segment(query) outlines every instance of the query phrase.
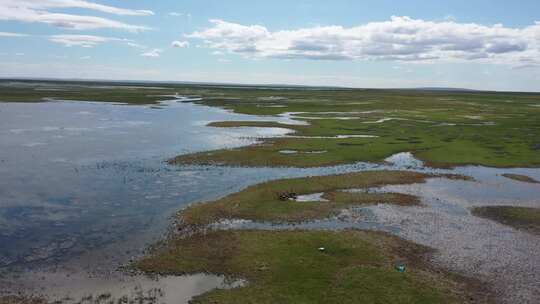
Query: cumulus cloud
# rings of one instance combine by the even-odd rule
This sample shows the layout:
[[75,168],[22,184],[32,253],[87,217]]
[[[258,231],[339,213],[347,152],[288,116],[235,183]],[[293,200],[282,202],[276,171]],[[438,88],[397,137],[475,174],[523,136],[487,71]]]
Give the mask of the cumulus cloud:
[[389,21],[373,22],[349,28],[338,26],[322,26],[292,30],[270,31],[262,25],[245,25],[218,20],[210,20],[212,27],[186,35],[190,38],[201,39],[208,47],[221,51],[238,54],[254,58],[258,57],[292,59],[297,58],[319,60],[386,60],[406,62],[463,61],[474,61],[518,65],[540,65],[540,22],[521,28],[511,28],[498,24],[489,26],[472,23],[458,23],[452,20],[433,21],[393,16]]
[[124,15],[137,16],[152,15],[154,12],[147,10],[133,10],[104,5],[82,0],[0,0],[0,20],[36,23],[43,23],[59,27],[77,30],[88,30],[104,28],[110,28],[119,29],[136,32],[150,29],[146,26],[134,25],[125,23],[106,18],[93,16],[62,13],[57,13],[50,11],[50,9],[61,8],[74,8],[85,9],[117,15]]
[[174,47],[179,48],[185,48],[189,47],[189,42],[187,41],[174,41],[170,44]]
[[62,44],[67,47],[79,46],[80,47],[90,48],[102,43],[110,41],[122,41],[123,39],[108,37],[89,35],[73,35],[66,34],[62,35],[54,35],[49,37],[49,41]]
[[16,33],[10,32],[0,32],[0,37],[24,37],[29,35],[26,34]]
[[141,56],[146,57],[154,58],[159,57],[163,51],[160,49],[153,49],[151,50],[150,50],[141,54]]

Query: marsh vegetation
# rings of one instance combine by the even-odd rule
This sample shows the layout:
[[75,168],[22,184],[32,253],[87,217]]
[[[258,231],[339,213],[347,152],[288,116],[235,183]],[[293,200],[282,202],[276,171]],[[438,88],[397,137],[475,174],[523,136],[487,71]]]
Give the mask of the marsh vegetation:
[[[134,166],[134,172],[152,174],[137,182],[126,173],[133,165],[129,162],[98,162],[96,169],[112,169],[111,178],[88,187],[104,189],[119,189],[113,181],[121,174],[125,190],[145,198],[127,207],[130,211],[159,209],[159,202],[167,202],[167,210],[182,208],[177,215],[179,229],[131,266],[150,274],[173,275],[208,273],[246,280],[247,284],[231,289],[214,289],[194,298],[195,303],[291,302],[304,303],[356,303],[361,300],[377,303],[473,303],[493,302],[512,303],[517,292],[526,300],[537,298],[536,275],[540,262],[529,253],[539,249],[537,209],[528,208],[535,204],[540,154],[540,94],[462,91],[390,90],[372,90],[325,88],[234,87],[217,85],[62,82],[50,81],[31,82],[6,80],[0,82],[0,100],[19,106],[23,104],[58,105],[65,101],[87,101],[114,104],[116,111],[140,116],[139,110],[163,112],[167,126],[159,128],[137,122],[137,135],[166,134],[177,118],[187,130],[198,130],[181,139],[188,144],[170,146],[157,156],[159,167]],[[176,104],[194,104],[209,111],[222,108],[230,115],[205,116],[196,111],[170,118],[166,113],[179,113]],[[35,132],[66,132],[66,128],[43,126],[37,129],[19,128],[9,131],[9,138]],[[247,220],[259,229],[229,226],[226,221]],[[505,254],[490,256],[493,247],[507,244],[510,237],[515,248],[497,248]],[[46,151],[47,143],[32,141],[24,148]],[[136,145],[154,144],[167,145],[166,140],[154,142],[146,138]],[[529,270],[516,267],[515,261],[528,260]],[[506,275],[501,277],[488,263],[499,265]],[[517,202],[501,208],[498,198]],[[60,202],[69,207],[80,200],[65,199]],[[473,243],[472,239],[479,235],[491,239]],[[189,189],[194,187],[206,195],[192,195]],[[105,145],[117,152],[116,140]],[[366,227],[386,232],[364,231],[358,228]],[[174,208],[172,201],[181,199],[183,203]],[[82,136],[86,129],[72,130]],[[476,216],[504,223],[499,225]],[[351,217],[339,217],[346,210]],[[196,113],[197,118],[185,117],[190,113]]]

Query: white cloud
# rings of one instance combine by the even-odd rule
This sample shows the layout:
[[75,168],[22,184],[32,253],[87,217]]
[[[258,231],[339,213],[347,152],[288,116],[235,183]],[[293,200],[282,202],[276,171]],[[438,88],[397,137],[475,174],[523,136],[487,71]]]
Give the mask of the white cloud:
[[17,0],[15,1],[5,0],[1,2],[16,2],[20,6],[24,6],[31,7],[36,9],[59,8],[79,8],[93,10],[111,14],[136,16],[155,15],[151,10],[137,10],[120,8],[111,6],[94,3],[89,1],[81,0]]
[[73,35],[65,34],[63,35],[54,35],[49,37],[49,40],[53,42],[62,44],[67,47],[79,46],[80,47],[90,48],[102,43],[112,41],[122,41],[125,39],[116,38],[112,37],[108,37],[89,35]]
[[150,50],[141,54],[141,56],[145,57],[149,57],[153,58],[160,57],[160,56],[163,51],[160,49],[153,49],[151,50]]
[[189,47],[189,42],[187,41],[174,41],[170,44],[174,47],[179,48],[185,48]]
[[131,47],[139,49],[147,49],[147,46],[143,45],[133,42],[127,42],[126,44]]
[[91,56],[83,56],[79,58],[82,60],[87,60],[91,59]]
[[0,32],[0,37],[24,37],[29,35],[26,34],[16,33],[10,32]]
[[185,17],[189,19],[193,16],[189,13],[175,12],[169,12],[168,15],[174,17]]
[[499,24],[488,26],[471,23],[459,23],[449,20],[435,22],[395,16],[388,21],[369,23],[349,28],[338,26],[321,26],[294,30],[270,31],[262,25],[244,25],[218,20],[209,20],[213,24],[210,28],[187,35],[187,37],[201,39],[209,48],[239,54],[253,58],[260,58],[346,60],[380,60],[410,62],[461,61],[472,61],[518,65],[540,65],[540,21],[531,26],[520,28],[509,28]]
[[59,8],[73,8],[86,9],[118,15],[126,15],[137,16],[152,15],[154,12],[147,10],[133,10],[104,5],[82,0],[0,0],[0,20],[36,23],[43,23],[59,27],[77,30],[87,30],[103,28],[110,28],[126,30],[134,32],[150,29],[145,26],[133,25],[105,18],[93,16],[51,12],[50,9]]

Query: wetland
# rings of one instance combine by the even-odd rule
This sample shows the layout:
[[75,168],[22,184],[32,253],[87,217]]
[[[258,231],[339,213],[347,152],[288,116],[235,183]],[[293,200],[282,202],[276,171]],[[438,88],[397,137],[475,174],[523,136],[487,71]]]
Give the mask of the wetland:
[[0,287],[5,303],[31,301],[71,303],[188,303],[356,303],[361,299],[369,303],[534,303],[540,296],[538,214],[540,202],[540,118],[540,95],[525,93],[339,89],[331,88],[232,87],[215,85],[29,81],[4,80],[0,82],[0,228]]

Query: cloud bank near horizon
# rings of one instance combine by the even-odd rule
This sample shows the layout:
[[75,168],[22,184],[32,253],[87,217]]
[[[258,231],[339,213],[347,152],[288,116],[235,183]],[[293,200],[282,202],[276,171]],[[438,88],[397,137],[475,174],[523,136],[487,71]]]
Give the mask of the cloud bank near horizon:
[[217,19],[210,20],[211,27],[185,36],[189,38],[202,40],[207,47],[221,51],[237,54],[252,58],[306,59],[313,60],[374,60],[407,62],[474,61],[486,63],[507,64],[517,67],[540,67],[540,22],[521,28],[511,28],[498,24],[489,26],[472,23],[460,23],[453,21],[426,21],[405,16],[401,17],[393,16],[389,21],[373,22],[349,28],[338,26],[321,26],[291,30],[271,31],[260,25],[244,25]]

